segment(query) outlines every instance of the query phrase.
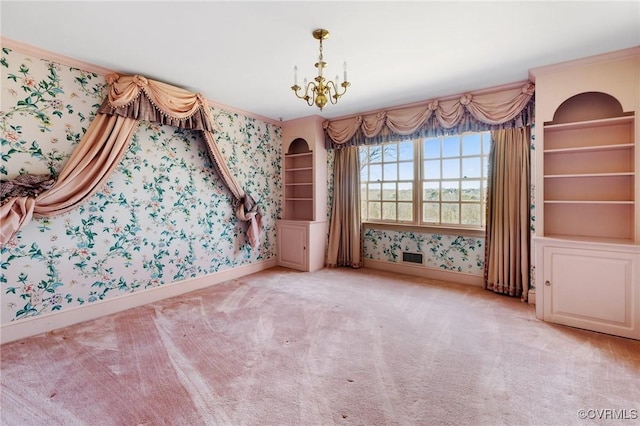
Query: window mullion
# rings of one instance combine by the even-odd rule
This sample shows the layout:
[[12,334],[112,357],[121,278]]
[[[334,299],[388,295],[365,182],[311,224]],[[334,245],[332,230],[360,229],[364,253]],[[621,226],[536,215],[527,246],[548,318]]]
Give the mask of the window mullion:
[[458,206],[458,224],[462,224],[462,215],[463,211],[462,206],[462,183],[464,178],[463,161],[463,151],[462,153],[463,145],[462,137],[463,136],[459,135],[459,153],[458,151],[459,159],[459,167],[458,165],[460,171],[459,176],[457,180]]
[[422,143],[420,139],[414,139],[414,176],[413,195],[414,203],[413,207],[414,223],[418,224],[422,224],[422,177],[423,175],[422,170],[423,164],[422,151]]
[[444,143],[444,139],[442,136],[438,139],[440,147],[439,156],[439,168],[440,172],[439,181],[439,202],[438,200],[439,208],[439,215],[438,213],[439,224],[442,225],[443,221],[443,215],[442,217],[443,211],[443,189],[444,183],[443,185],[444,166],[443,157]]

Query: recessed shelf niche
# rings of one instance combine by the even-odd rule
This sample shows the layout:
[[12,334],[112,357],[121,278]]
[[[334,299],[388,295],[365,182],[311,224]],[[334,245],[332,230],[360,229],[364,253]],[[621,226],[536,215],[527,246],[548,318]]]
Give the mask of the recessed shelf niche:
[[289,220],[305,220],[309,221],[313,220],[314,196],[314,186],[313,153],[309,148],[308,142],[301,138],[296,138],[290,145],[285,157],[284,170],[285,174],[284,181],[284,189],[285,215],[284,219]]
[[574,96],[563,102],[554,113],[553,121],[544,123],[544,145],[543,162],[544,184],[544,236],[571,238],[581,240],[607,241],[629,243],[634,242],[635,230],[634,216],[635,202],[634,196],[635,166],[634,113],[624,113],[619,101],[609,94],[598,92],[586,92]]

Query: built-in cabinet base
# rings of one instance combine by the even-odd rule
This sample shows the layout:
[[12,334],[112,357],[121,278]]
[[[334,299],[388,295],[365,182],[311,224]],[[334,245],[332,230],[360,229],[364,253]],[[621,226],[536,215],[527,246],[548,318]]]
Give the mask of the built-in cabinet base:
[[541,275],[537,282],[536,314],[539,319],[556,323],[640,340],[640,245],[606,244],[565,240],[549,238],[535,238],[536,257],[541,263]]
[[323,268],[325,264],[327,229],[327,221],[320,221],[276,220],[277,238],[278,265],[302,271],[312,272]]

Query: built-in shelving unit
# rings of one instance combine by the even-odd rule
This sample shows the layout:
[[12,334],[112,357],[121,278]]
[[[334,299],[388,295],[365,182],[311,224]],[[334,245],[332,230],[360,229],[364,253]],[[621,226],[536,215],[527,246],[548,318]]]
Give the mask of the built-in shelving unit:
[[536,317],[541,320],[640,340],[640,46],[629,49],[530,70],[536,85],[535,163],[533,168],[535,185],[535,224],[533,268],[535,291]]
[[285,219],[290,220],[313,220],[314,183],[313,180],[313,152],[309,150],[307,143],[302,139],[297,139],[290,144],[289,152],[285,154],[284,169],[285,173],[284,182]]
[[327,156],[321,117],[307,117],[290,121],[283,124],[283,204],[281,219],[276,221],[277,235],[278,265],[304,271],[314,271],[324,267],[327,235],[327,184]]
[[[544,124],[544,157],[543,161],[544,179],[544,231],[546,237],[575,237],[579,239],[591,238],[595,241],[603,239],[625,243],[633,243],[635,234],[635,198],[634,194],[635,166],[634,116],[611,110],[610,96],[605,94],[596,95],[589,93],[584,96],[583,103],[589,105],[588,109],[581,105],[580,95],[560,106],[552,122]],[[579,112],[575,113],[576,105],[580,105],[584,119]],[[594,114],[605,117],[593,119]]]

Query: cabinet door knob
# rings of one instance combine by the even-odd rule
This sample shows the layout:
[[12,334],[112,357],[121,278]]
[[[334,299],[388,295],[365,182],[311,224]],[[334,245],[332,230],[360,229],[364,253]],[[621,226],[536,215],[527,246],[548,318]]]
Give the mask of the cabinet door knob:
[[546,286],[551,286],[551,284],[549,280],[546,280],[545,283]]

